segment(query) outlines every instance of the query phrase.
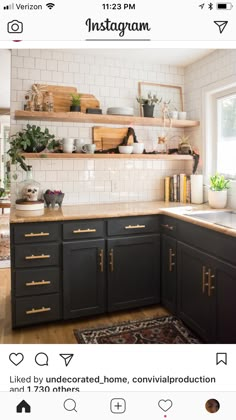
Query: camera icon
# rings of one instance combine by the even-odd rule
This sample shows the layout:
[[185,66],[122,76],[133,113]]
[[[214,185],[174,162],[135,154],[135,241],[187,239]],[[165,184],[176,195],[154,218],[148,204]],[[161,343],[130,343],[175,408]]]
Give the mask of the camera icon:
[[22,33],[23,31],[23,23],[17,20],[13,20],[7,23],[7,29],[8,33]]

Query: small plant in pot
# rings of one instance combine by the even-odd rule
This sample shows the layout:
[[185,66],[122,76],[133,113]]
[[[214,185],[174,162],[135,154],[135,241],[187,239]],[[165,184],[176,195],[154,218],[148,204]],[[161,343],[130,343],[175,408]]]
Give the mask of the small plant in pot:
[[80,107],[81,101],[81,95],[77,93],[78,94],[71,94],[71,101],[70,112],[80,112],[81,110],[81,105]]
[[227,190],[229,189],[229,185],[230,181],[225,179],[224,175],[219,175],[221,174],[217,173],[216,174],[210,177],[210,185],[208,193],[208,198],[209,206],[212,208],[225,208],[227,203]]
[[52,150],[57,146],[58,142],[53,134],[50,134],[48,128],[42,129],[38,126],[27,124],[26,129],[23,129],[10,137],[10,148],[7,152],[11,159],[11,164],[15,164],[20,166],[24,171],[28,170],[27,166],[25,162],[25,158],[21,153],[38,153],[42,151],[46,148]]
[[143,108],[143,116],[146,117],[153,117],[154,109],[155,105],[161,103],[162,99],[158,99],[156,95],[154,94],[152,95],[150,91],[147,96],[147,98],[145,98],[142,96],[140,96],[136,98],[138,102]]

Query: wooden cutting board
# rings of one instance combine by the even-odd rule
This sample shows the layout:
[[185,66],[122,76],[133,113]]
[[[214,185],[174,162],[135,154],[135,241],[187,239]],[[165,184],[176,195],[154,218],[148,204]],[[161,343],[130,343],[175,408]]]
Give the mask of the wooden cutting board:
[[[71,93],[78,93],[77,88],[73,87],[65,86],[45,85],[41,84],[37,84],[37,87],[42,89],[44,91],[48,91],[53,93],[54,103],[54,112],[69,112],[71,103]],[[86,108],[100,108],[100,104],[94,95],[91,94],[81,93],[81,112],[86,112]]]
[[114,128],[110,127],[96,126],[97,127],[93,127],[92,131],[93,141],[96,145],[96,150],[106,150],[112,148],[114,148],[121,144],[124,138],[127,134],[128,129],[127,127],[123,128]]

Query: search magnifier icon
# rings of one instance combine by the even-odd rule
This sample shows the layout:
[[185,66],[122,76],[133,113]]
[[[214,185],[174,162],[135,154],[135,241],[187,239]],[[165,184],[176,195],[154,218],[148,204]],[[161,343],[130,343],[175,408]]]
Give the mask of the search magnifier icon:
[[66,399],[63,404],[64,407],[66,411],[73,411],[77,412],[76,408],[76,404],[75,400],[71,399]]

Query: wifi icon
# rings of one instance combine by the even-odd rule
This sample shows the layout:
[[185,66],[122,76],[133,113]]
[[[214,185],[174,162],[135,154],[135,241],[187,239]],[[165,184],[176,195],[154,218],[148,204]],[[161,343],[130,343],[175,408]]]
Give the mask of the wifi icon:
[[46,5],[50,10],[56,5],[54,3],[47,3]]

